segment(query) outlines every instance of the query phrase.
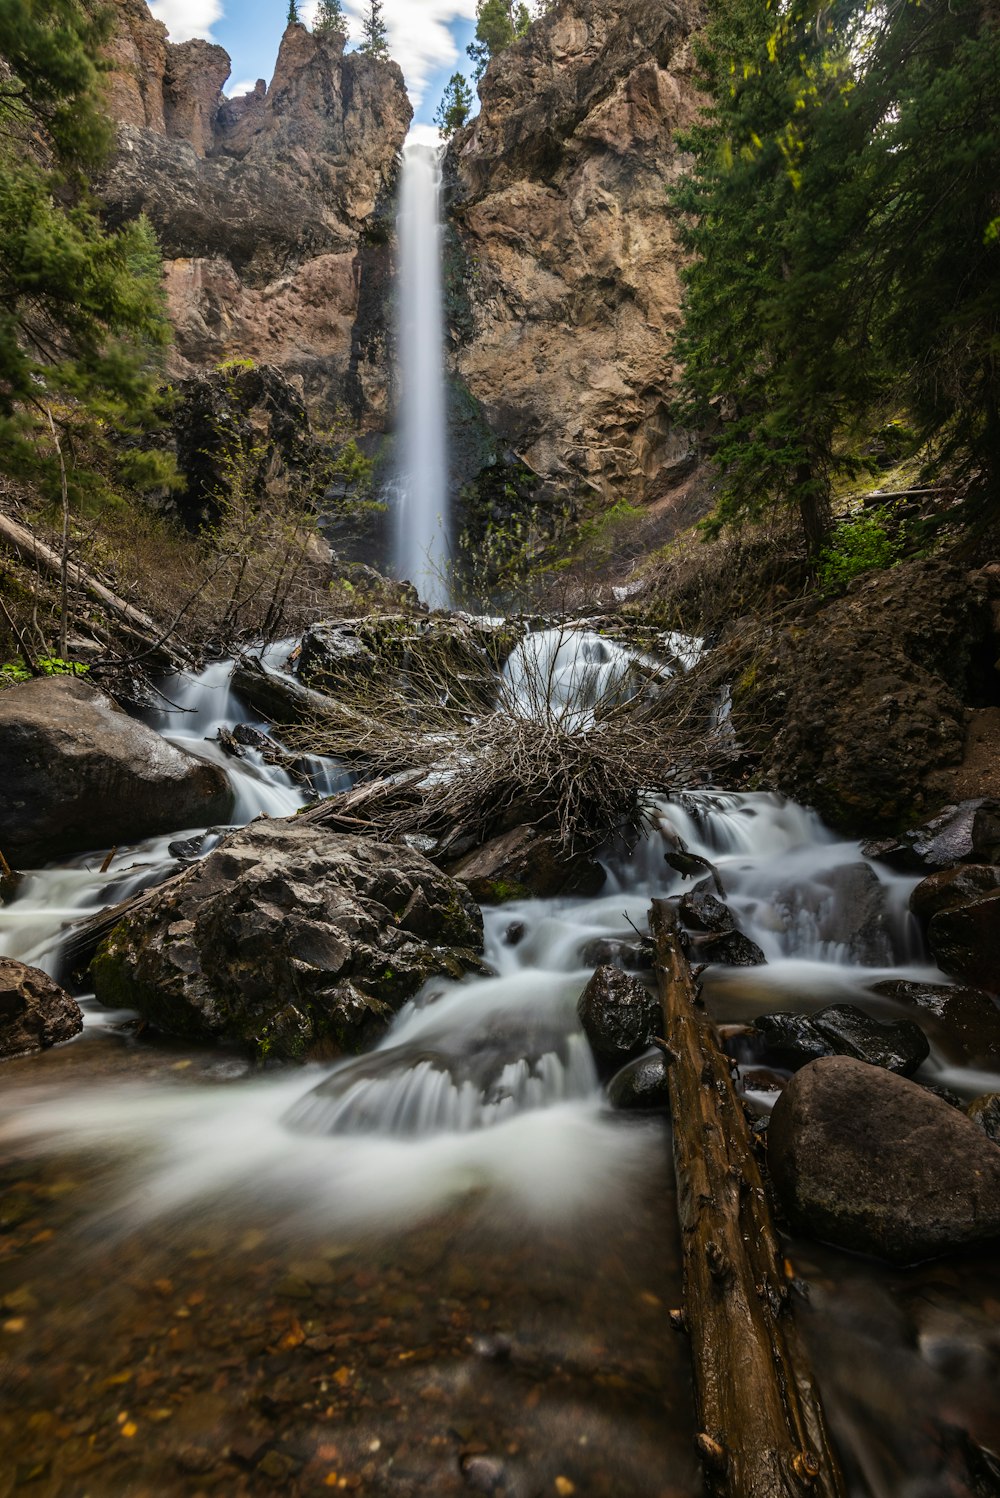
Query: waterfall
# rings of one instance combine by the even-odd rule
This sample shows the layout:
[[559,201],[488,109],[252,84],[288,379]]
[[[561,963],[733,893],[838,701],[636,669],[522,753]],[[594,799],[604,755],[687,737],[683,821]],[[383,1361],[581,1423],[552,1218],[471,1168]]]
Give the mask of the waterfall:
[[412,581],[424,602],[439,608],[448,605],[447,463],[443,308],[442,303],[439,205],[441,182],[440,152],[424,146],[410,145],[404,149],[399,221],[400,260],[399,291],[400,452],[395,564],[399,575]]

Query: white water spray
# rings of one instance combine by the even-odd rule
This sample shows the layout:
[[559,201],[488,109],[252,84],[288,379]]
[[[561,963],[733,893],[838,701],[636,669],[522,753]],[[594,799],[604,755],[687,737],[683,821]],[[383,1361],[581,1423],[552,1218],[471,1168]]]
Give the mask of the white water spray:
[[399,294],[400,430],[399,493],[394,561],[399,575],[412,581],[424,601],[437,608],[448,605],[447,450],[439,206],[441,183],[440,152],[424,146],[410,145],[404,150],[399,221],[400,259]]

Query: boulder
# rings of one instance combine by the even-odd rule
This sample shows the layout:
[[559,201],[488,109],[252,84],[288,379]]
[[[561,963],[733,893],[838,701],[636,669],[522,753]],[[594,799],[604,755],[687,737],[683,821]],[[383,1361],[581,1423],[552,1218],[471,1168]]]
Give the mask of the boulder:
[[499,834],[457,860],[446,862],[447,872],[467,886],[474,899],[481,904],[498,905],[526,898],[553,898],[564,895],[587,896],[598,893],[607,877],[601,865],[583,852],[567,856],[556,837],[532,827],[520,826]]
[[968,1117],[996,1144],[1000,1144],[1000,1092],[981,1095],[970,1103],[967,1110]]
[[100,949],[92,967],[96,995],[104,1003],[135,1008],[157,1027],[191,1039],[232,1041],[250,1045],[259,1056],[296,1057],[361,1051],[383,1034],[396,1010],[432,975],[458,976],[476,964],[482,941],[482,917],[465,890],[410,848],[341,835],[313,823],[260,820],[235,834],[115,927]]
[[7,957],[0,957],[0,1058],[5,1059],[38,1051],[74,1037],[83,1029],[83,1014],[75,1000],[41,970]]
[[874,984],[872,991],[902,1004],[913,1005],[921,1010],[921,1022],[927,1025],[939,1046],[950,1060],[966,1066],[988,1068],[1000,1067],[1000,1009],[994,999],[982,990],[967,987],[899,980],[888,980]]
[[779,1200],[792,1226],[841,1247],[899,1263],[909,1263],[1000,1236],[1000,1150],[967,1116],[916,1084],[883,1069],[843,1056],[816,1060],[797,1073],[775,1104],[767,1136],[770,1174]]
[[780,888],[773,897],[773,905],[785,931],[795,931],[811,923],[817,940],[830,949],[836,949],[845,959],[862,965],[883,966],[891,963],[893,955],[885,887],[868,863],[857,861],[820,871],[808,879],[802,879]]
[[662,1026],[660,1003],[637,978],[612,965],[604,965],[596,969],[578,1001],[577,1014],[592,1050],[600,1074],[607,1076],[648,1048]]
[[966,864],[933,872],[917,885],[910,895],[910,909],[925,928],[937,912],[974,901],[1000,887],[1000,867],[989,865]]
[[929,1054],[929,1044],[920,1027],[907,1019],[881,1024],[857,1006],[844,1004],[829,1007],[810,1017],[791,1013],[766,1014],[755,1021],[754,1028],[764,1041],[767,1054],[793,1070],[823,1056],[846,1055],[906,1076],[915,1072]]
[[1000,991],[1000,888],[985,897],[939,911],[930,919],[927,935],[932,954],[943,971],[967,983],[995,993]]
[[766,964],[765,953],[756,943],[739,931],[734,931],[714,933],[693,937],[690,946],[691,957],[698,962],[736,966],[754,966]]
[[736,931],[735,918],[727,905],[716,896],[711,879],[704,879],[682,896],[679,902],[679,915],[685,926],[694,931],[723,934]]
[[0,846],[10,863],[31,866],[66,855],[117,844],[126,844],[184,827],[198,827],[227,820],[232,806],[232,791],[223,770],[173,746],[154,731],[133,720],[101,692],[79,677],[40,678],[0,693],[0,760],[4,775],[4,794],[0,808]]
[[667,1058],[658,1049],[632,1060],[614,1074],[607,1086],[607,1097],[612,1106],[622,1111],[668,1112],[670,1107]]
[[996,802],[976,797],[948,807],[926,822],[902,834],[868,841],[862,844],[863,854],[903,872],[944,869],[965,860],[991,862],[991,836],[994,825]]

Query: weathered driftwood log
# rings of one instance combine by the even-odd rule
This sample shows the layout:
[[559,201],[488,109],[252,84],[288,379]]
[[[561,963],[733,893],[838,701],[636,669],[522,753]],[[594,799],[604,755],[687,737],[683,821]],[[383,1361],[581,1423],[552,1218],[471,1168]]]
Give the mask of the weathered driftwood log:
[[743,1110],[732,1083],[728,1061],[702,1008],[681,942],[676,911],[668,901],[655,900],[650,915],[667,1045],[671,1054],[669,1081],[688,1325],[693,1358],[698,1426],[697,1443],[709,1491],[727,1498],[843,1498],[844,1488],[816,1389],[796,1329],[779,1245]]
[[298,815],[301,820],[331,827],[344,827],[352,831],[360,831],[367,827],[385,837],[383,821],[387,813],[419,799],[421,782],[427,778],[427,768],[420,768],[403,774],[358,783],[349,790],[324,799]]
[[232,685],[248,705],[269,721],[282,724],[297,724],[319,716],[329,707],[329,697],[305,686],[293,676],[265,665],[258,657],[247,655],[237,662],[232,673]]
[[[112,615],[119,630],[143,649],[139,652],[158,664],[171,666],[192,661],[191,653],[178,642],[168,643],[164,633],[150,617],[116,594],[77,562],[71,562],[68,571],[68,581],[94,598]],[[60,554],[43,542],[29,530],[5,515],[0,514],[0,542],[8,546],[28,565],[36,565],[55,578],[61,578],[62,560]]]

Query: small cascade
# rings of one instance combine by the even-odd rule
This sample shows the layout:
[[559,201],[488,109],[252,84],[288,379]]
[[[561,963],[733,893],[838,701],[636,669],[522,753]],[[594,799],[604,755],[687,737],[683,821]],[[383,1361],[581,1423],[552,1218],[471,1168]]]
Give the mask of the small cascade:
[[[504,667],[499,697],[500,705],[513,715],[539,720],[554,719],[570,729],[584,726],[592,719],[597,703],[626,699],[635,689],[636,655],[620,645],[589,630],[565,626],[527,634],[512,653]],[[668,667],[653,667],[664,675],[670,675]]]
[[448,605],[448,479],[440,211],[441,171],[439,151],[412,143],[404,149],[398,226],[400,249],[399,290],[400,449],[395,561],[398,574],[414,583],[422,600],[435,608]]

